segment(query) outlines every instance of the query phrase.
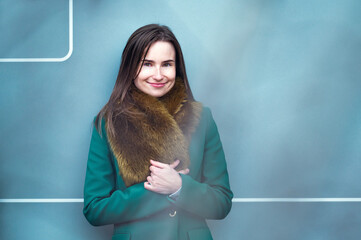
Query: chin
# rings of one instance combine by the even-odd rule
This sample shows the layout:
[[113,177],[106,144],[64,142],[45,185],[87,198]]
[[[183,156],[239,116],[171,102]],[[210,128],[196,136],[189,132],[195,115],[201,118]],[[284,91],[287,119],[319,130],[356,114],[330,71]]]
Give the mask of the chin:
[[157,98],[164,96],[168,91],[163,91],[165,90],[161,91],[150,91],[150,93],[147,93],[150,95],[154,97],[158,97]]

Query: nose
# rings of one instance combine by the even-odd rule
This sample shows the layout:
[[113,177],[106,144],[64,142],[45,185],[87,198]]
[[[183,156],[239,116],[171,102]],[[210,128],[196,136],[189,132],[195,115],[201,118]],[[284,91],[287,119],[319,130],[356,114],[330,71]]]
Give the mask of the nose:
[[153,79],[159,81],[161,81],[163,78],[162,72],[160,68],[161,67],[156,67],[155,72],[153,76]]

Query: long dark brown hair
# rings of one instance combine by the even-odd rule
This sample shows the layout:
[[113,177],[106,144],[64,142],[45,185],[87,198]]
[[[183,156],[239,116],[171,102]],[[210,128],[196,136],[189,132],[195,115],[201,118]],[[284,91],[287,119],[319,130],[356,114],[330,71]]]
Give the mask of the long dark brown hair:
[[161,41],[169,42],[174,46],[176,54],[176,77],[181,78],[184,82],[188,97],[190,100],[194,100],[189,84],[186,72],[182,51],[178,41],[170,29],[166,26],[155,24],[149,24],[137,29],[130,37],[123,51],[119,70],[115,85],[109,100],[102,109],[101,109],[96,118],[95,125],[100,133],[101,131],[101,122],[104,117],[110,134],[115,135],[113,120],[118,114],[122,113],[131,117],[132,113],[128,110],[132,104],[132,100],[129,94],[129,90],[141,69],[142,63],[147,54],[150,47],[154,42]]

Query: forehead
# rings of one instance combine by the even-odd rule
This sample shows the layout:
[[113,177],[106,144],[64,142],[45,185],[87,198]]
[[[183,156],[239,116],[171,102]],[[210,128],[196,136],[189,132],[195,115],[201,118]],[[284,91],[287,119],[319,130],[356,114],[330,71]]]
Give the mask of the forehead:
[[159,59],[160,60],[175,60],[175,50],[173,44],[169,42],[161,41],[157,41],[151,45],[146,56],[146,59],[151,60],[149,59],[155,60]]

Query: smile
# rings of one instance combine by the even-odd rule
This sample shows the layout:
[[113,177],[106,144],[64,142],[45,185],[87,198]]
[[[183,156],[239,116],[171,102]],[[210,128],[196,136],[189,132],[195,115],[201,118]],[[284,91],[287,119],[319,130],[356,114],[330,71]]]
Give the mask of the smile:
[[156,88],[160,88],[164,86],[165,86],[166,83],[149,83],[149,82],[147,83]]

